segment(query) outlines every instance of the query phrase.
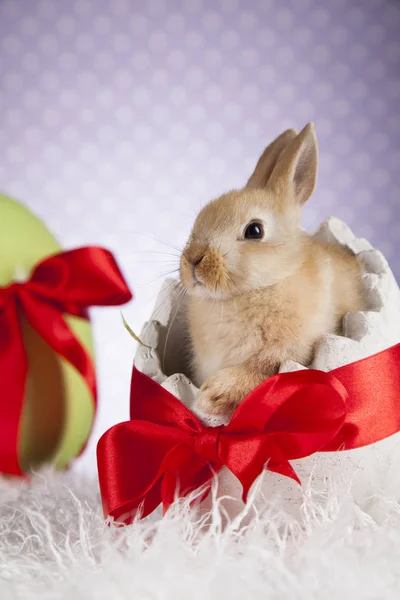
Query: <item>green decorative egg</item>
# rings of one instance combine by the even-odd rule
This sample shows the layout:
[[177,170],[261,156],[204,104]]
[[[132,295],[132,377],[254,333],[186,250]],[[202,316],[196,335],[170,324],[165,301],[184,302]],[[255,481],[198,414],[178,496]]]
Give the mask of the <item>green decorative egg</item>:
[[[20,310],[20,325],[28,361],[28,375],[26,385],[23,411],[19,429],[18,451],[20,468],[25,471],[44,463],[52,463],[58,468],[65,468],[79,453],[89,437],[95,413],[94,400],[83,378],[73,367],[57,354],[33,329]],[[60,251],[59,245],[44,223],[18,202],[0,194],[0,287],[6,287],[15,280],[28,279],[37,264],[47,257]],[[93,360],[93,347],[90,324],[84,319],[63,315],[66,321],[77,338]]]

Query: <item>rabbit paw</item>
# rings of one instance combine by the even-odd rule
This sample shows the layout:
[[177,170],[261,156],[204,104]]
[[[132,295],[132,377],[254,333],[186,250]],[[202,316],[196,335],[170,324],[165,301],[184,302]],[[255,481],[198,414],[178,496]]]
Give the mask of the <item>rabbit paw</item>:
[[245,397],[250,392],[260,383],[260,377],[258,377],[239,366],[226,368],[220,371],[215,375],[206,380],[202,386],[196,404],[197,408],[203,412],[208,414],[223,415],[229,415]]

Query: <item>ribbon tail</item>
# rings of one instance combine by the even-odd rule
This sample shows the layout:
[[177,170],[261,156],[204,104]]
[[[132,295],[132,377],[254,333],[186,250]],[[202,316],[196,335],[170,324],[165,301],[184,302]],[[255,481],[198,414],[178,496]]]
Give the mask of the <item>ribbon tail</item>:
[[211,480],[213,473],[211,466],[208,462],[195,453],[187,444],[179,444],[169,452],[164,461],[164,474],[161,489],[161,496],[164,514],[177,498],[181,498],[189,495],[206,485],[202,494],[193,497],[194,502],[201,501],[208,495],[211,487]]
[[19,322],[16,302],[12,301],[0,308],[0,378],[2,389],[0,397],[0,472],[16,475],[22,475],[18,454],[19,431],[24,399],[27,374],[27,359],[24,348]]
[[47,302],[27,291],[21,290],[20,297],[27,318],[31,325],[48,344],[54,350],[76,368],[86,382],[92,395],[94,403],[96,403],[96,383],[94,366],[91,359],[66,322],[59,310]]

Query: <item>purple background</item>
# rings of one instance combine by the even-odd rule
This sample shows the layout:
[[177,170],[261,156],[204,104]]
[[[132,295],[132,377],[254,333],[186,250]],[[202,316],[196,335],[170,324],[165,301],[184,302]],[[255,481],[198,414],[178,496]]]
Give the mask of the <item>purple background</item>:
[[[314,119],[321,149],[318,189],[305,211],[304,224],[311,229],[331,213],[347,221],[360,236],[365,236],[385,253],[398,277],[400,273],[400,142],[400,12],[398,2],[381,0],[253,0],[242,2],[231,0],[136,1],[132,0],[0,0],[0,189],[20,199],[46,220],[65,247],[94,243],[106,245],[114,251],[137,297],[123,313],[137,331],[149,314],[162,277],[175,251],[153,238],[181,245],[201,204],[227,189],[244,184],[264,146],[286,127],[300,127]],[[84,462],[94,468],[94,446],[99,433],[114,422],[126,418],[132,343],[122,328],[118,309],[94,311],[99,373],[101,407],[95,435]]]

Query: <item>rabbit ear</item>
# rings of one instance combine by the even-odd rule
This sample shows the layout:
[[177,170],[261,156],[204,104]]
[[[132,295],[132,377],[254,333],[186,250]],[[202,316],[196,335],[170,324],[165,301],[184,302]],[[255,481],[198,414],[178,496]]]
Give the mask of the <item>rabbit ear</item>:
[[254,171],[247,183],[245,187],[248,188],[263,188],[265,187],[272,172],[276,164],[278,157],[291,141],[296,138],[297,132],[292,129],[288,129],[276,138],[264,151],[258,161]]
[[318,157],[317,142],[313,123],[309,123],[289,144],[281,153],[278,159],[268,182],[268,187],[272,189],[278,194],[285,197],[294,197],[299,204],[304,204],[311,195],[315,187],[317,174]]

